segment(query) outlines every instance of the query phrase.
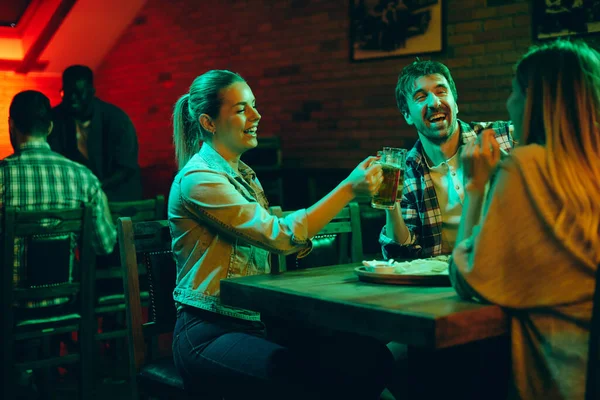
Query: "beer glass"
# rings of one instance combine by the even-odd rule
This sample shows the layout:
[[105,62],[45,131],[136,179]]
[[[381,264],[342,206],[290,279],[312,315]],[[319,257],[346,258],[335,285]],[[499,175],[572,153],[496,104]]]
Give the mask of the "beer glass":
[[407,150],[403,149],[388,147],[384,147],[383,151],[379,152],[380,158],[377,162],[382,165],[383,181],[377,193],[372,198],[371,204],[373,208],[380,209],[394,209],[399,187],[402,191],[406,156]]

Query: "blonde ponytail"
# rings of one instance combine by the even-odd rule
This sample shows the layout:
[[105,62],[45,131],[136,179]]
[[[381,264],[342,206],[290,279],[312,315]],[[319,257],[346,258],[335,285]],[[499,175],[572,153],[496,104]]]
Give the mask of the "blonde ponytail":
[[176,159],[179,169],[183,168],[196,152],[198,152],[200,147],[200,133],[198,127],[198,123],[191,118],[189,107],[189,94],[185,94],[179,98],[174,107],[173,118],[173,137]]

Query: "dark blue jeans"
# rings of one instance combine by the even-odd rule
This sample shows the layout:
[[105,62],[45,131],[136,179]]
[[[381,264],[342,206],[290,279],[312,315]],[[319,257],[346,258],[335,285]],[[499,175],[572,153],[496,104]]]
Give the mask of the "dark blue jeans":
[[194,309],[187,308],[180,312],[175,328],[173,342],[173,352],[175,364],[182,376],[187,390],[193,392],[218,394],[228,399],[343,399],[372,400],[379,399],[379,395],[388,382],[393,365],[393,358],[386,345],[372,338],[347,334],[310,335],[302,328],[295,329],[280,343],[267,339],[265,327],[262,323],[241,321]]

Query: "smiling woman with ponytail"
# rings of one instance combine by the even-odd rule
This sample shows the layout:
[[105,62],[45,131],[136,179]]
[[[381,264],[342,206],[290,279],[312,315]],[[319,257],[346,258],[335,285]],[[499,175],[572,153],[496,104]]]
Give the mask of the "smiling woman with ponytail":
[[[257,146],[260,116],[252,90],[240,75],[229,71],[212,70],[196,78],[188,91],[175,104],[173,117],[175,153],[180,170],[171,187],[168,216],[172,235],[172,248],[177,267],[177,284],[173,294],[178,310],[173,345],[174,360],[189,392],[210,392],[228,399],[377,399],[391,373],[392,357],[385,344],[370,338],[336,335],[325,338],[299,328],[286,333],[292,344],[275,343],[266,338],[264,324],[258,313],[248,310],[228,307],[220,303],[220,281],[231,277],[270,273],[270,253],[306,255],[311,249],[311,239],[357,195],[371,196],[381,184],[381,167],[374,163],[375,157],[367,157],[330,193],[310,208],[299,210],[281,219],[269,214],[267,200],[255,172],[239,158],[244,152]],[[195,386],[198,378],[211,383],[211,388]]]
[[245,82],[243,78],[237,74],[226,70],[211,70],[195,79],[190,87],[189,93],[183,94],[175,104],[173,116],[174,135],[174,143],[177,162],[181,170],[193,155],[199,151],[201,142],[211,141],[212,133],[204,128],[199,121],[199,116],[205,114],[214,119],[218,117],[222,102],[220,89],[228,87],[237,82]]

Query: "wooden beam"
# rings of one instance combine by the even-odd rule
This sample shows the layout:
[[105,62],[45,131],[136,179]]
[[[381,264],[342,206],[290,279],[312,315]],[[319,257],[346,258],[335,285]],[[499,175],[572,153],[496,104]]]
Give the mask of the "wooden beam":
[[36,66],[42,65],[38,61],[39,56],[43,53],[50,41],[57,31],[77,0],[62,0],[60,4],[56,9],[49,21],[25,55],[21,63],[14,72],[25,74],[34,70]]
[[[0,71],[15,71],[22,65],[22,61],[18,60],[0,59]],[[37,61],[30,67],[29,72],[39,72],[45,70],[45,69],[49,63],[48,61],[39,62]]]
[[3,26],[1,27],[0,28],[0,38],[5,39],[17,39],[21,40],[22,36],[22,35],[18,30],[16,27],[9,27]]

